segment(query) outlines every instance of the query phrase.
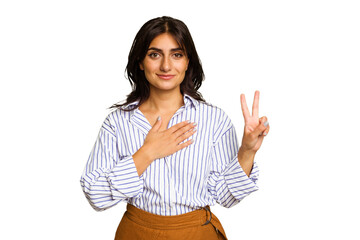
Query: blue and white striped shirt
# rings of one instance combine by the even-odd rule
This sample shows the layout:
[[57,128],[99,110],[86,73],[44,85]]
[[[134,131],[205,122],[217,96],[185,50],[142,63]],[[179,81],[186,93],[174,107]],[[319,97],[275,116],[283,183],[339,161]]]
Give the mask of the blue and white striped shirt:
[[[142,145],[151,126],[149,122],[138,108],[128,112],[117,109],[108,114],[103,123],[83,173],[80,181],[83,190],[92,207],[98,211],[107,209],[122,201],[127,202],[143,210],[154,214],[166,216],[177,215],[193,211],[207,205],[213,206],[216,202],[225,207],[229,208],[240,202],[244,197],[257,190],[258,169],[255,161],[249,177],[243,171],[237,159],[238,143],[235,129],[229,118],[221,108],[202,102],[184,94],[184,105],[174,114],[169,123],[169,127],[186,120],[197,123],[197,131],[188,140],[193,139],[194,143],[166,157],[154,160],[139,177],[132,156]],[[125,107],[129,107],[136,103],[131,103]]]

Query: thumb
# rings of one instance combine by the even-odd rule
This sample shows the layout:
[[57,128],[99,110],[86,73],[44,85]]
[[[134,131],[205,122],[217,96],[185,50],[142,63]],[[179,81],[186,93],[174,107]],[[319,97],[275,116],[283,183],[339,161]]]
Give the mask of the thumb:
[[161,119],[161,115],[160,117],[159,115],[156,121],[151,130],[158,131],[160,129],[162,121]]
[[254,134],[255,136],[259,136],[263,133],[262,132],[266,130],[267,126],[267,119],[266,117],[262,117],[259,121],[259,125],[255,128],[252,134]]

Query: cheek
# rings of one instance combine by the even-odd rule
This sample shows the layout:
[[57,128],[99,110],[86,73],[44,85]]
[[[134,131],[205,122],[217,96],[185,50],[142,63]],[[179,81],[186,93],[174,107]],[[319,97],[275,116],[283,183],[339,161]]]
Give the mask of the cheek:
[[143,68],[145,72],[145,74],[150,74],[155,71],[157,66],[156,65],[152,63],[153,64],[148,63],[144,63]]
[[189,66],[185,63],[187,62],[182,62],[184,63],[179,63],[177,66],[178,71],[184,73],[185,73],[188,67]]

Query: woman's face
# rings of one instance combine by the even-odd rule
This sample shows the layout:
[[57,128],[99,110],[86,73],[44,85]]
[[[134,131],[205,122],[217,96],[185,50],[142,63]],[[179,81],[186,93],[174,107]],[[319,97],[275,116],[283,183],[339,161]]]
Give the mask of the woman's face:
[[165,33],[160,35],[153,39],[149,46],[147,53],[144,59],[140,64],[140,69],[144,71],[146,78],[150,84],[150,90],[163,90],[168,91],[173,90],[180,91],[180,85],[184,78],[188,65],[188,59],[184,51],[180,47],[176,41],[171,34]]

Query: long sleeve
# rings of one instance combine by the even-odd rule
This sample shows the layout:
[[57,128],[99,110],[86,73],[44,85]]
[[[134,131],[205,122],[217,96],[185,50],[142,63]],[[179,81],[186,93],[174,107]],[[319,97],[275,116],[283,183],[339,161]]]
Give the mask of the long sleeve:
[[258,168],[256,162],[254,162],[249,178],[241,167],[238,161],[237,155],[239,147],[235,129],[229,118],[225,114],[219,125],[219,128],[215,131],[213,149],[211,157],[212,159],[212,166],[208,180],[208,190],[212,197],[222,206],[229,208],[235,205],[248,195],[258,189],[256,183],[258,179]]
[[113,123],[112,124],[111,113],[105,120],[99,132],[98,136],[89,156],[86,166],[80,180],[83,191],[90,204],[95,210],[100,211],[105,210],[115,205],[121,201],[126,201],[130,198],[136,198],[140,197],[143,191],[144,181],[142,176],[139,177],[132,156],[120,156],[119,151],[118,150],[122,142],[119,138],[115,126],[117,125]]

